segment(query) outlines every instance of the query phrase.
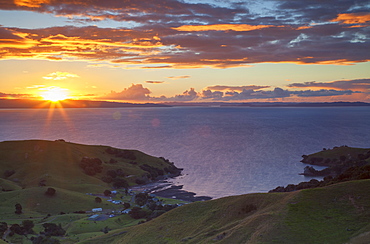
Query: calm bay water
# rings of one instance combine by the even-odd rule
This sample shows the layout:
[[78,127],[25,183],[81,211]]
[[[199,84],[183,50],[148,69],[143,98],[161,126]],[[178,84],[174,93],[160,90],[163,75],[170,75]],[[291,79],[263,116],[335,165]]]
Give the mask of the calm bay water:
[[170,108],[123,108],[101,109],[57,109],[52,112],[46,109],[0,109],[0,141],[10,140],[43,139],[51,140],[60,139],[77,143],[103,145],[107,145],[120,148],[137,149],[154,156],[162,156],[174,162],[176,166],[184,168],[183,175],[173,181],[176,185],[184,185],[184,189],[200,194],[218,198],[224,196],[256,192],[265,192],[278,186],[310,180],[297,174],[303,172],[304,165],[299,162],[302,154],[310,154],[326,148],[343,145],[354,147],[370,147],[370,107],[300,108],[258,108],[172,107]]

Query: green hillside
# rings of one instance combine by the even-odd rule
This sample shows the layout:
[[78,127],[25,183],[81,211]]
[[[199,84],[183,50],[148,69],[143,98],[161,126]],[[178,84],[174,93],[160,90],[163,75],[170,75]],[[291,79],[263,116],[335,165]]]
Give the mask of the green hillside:
[[[19,187],[24,188],[35,187],[40,185],[51,186],[85,193],[90,192],[100,192],[110,186],[101,180],[109,170],[115,170],[119,169],[123,172],[125,181],[132,186],[139,179],[145,182],[151,177],[150,172],[142,169],[143,164],[165,172],[173,170],[177,171],[173,164],[160,158],[153,157],[138,151],[116,149],[106,146],[102,146],[84,145],[60,141],[29,140],[27,141],[12,141],[0,142],[0,182],[3,190],[13,190]],[[93,175],[88,175],[80,165],[81,161],[84,157],[92,159],[96,158],[101,160],[101,171]],[[120,155],[116,153],[124,152],[128,155]],[[9,176],[9,172],[14,172]]]
[[348,243],[352,238],[352,243],[360,243],[369,237],[370,229],[370,197],[368,193],[370,188],[370,180],[347,182],[326,187],[286,193],[251,194],[238,196],[228,197],[210,201],[193,203],[173,210],[147,223],[116,231],[85,243],[191,243],[295,243],[306,244],[317,243]]

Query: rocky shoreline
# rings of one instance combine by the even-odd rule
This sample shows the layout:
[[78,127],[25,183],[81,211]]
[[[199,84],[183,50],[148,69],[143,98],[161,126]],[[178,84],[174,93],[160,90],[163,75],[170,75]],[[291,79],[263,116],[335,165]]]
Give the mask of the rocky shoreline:
[[184,201],[189,202],[202,201],[211,200],[212,198],[208,196],[196,196],[196,193],[191,192],[184,190],[182,185],[178,186],[174,185],[168,181],[166,180],[162,180],[154,182],[143,185],[137,185],[130,188],[131,190],[145,192],[145,193],[154,194],[159,197],[175,199]]

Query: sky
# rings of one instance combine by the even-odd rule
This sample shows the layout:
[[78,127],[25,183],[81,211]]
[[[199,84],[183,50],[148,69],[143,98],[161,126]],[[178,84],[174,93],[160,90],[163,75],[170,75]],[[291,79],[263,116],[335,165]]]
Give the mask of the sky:
[[52,0],[0,0],[0,99],[47,99],[54,100],[66,98],[134,102],[317,102],[354,101],[370,102],[370,1],[358,0],[266,0],[262,1],[250,0],[206,0]]

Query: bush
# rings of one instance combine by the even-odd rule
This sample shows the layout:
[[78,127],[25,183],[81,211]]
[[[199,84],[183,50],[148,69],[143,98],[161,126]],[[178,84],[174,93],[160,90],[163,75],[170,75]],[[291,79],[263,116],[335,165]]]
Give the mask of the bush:
[[117,176],[117,174],[115,170],[108,170],[106,174],[108,175],[106,176],[110,176],[112,178],[116,178]]
[[105,196],[109,196],[113,193],[109,190],[105,190],[104,193]]
[[138,207],[134,207],[129,213],[130,216],[135,219],[145,218],[147,215],[146,211],[145,211],[142,209]]
[[1,237],[8,228],[7,223],[5,222],[0,222],[0,235]]
[[44,223],[42,226],[44,227],[44,231],[46,236],[64,236],[66,232],[61,226],[61,224],[58,225],[54,223]]
[[18,214],[22,214],[22,208],[21,204],[17,203],[16,205],[15,203],[15,209],[16,209],[15,213]]
[[110,183],[113,181],[113,178],[109,176],[103,176],[101,179],[102,181],[109,184]]
[[140,193],[136,195],[135,198],[135,203],[139,205],[140,206],[142,206],[146,204],[149,198],[148,194],[144,193]]
[[56,192],[57,191],[53,188],[48,188],[46,192],[45,191],[45,195],[50,196],[54,196]]
[[22,223],[22,225],[26,233],[33,233],[32,227],[33,229],[34,225],[33,221],[29,220],[23,220]]
[[87,174],[92,176],[98,173],[101,173],[103,168],[102,166],[102,162],[99,158],[95,158],[83,157],[79,165],[85,172]]
[[129,185],[127,181],[123,179],[118,178],[114,178],[116,179],[113,179],[113,187],[116,188],[127,188]]

